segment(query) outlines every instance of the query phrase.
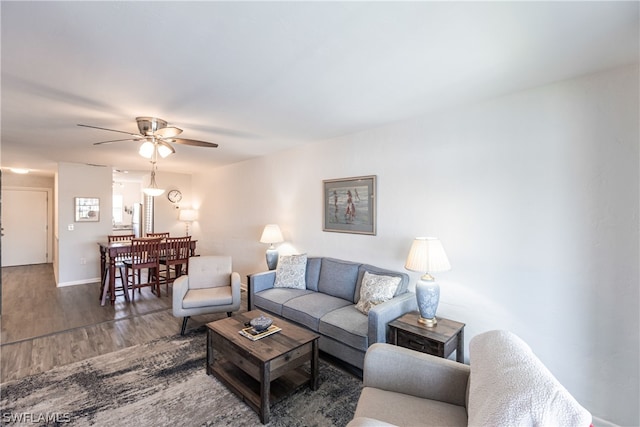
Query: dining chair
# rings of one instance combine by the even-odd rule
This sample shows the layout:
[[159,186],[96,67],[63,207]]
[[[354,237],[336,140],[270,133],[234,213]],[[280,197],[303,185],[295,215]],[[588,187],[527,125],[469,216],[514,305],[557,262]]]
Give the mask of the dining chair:
[[188,274],[188,267],[190,252],[191,236],[186,236],[182,237],[169,237],[165,239],[165,244],[163,253],[160,257],[160,265],[166,267],[160,271],[160,281],[165,283],[166,294],[169,290],[169,285],[173,283],[176,278],[184,274]]
[[[162,238],[143,238],[139,239],[132,239],[131,252],[130,258],[124,260],[125,268],[126,285],[125,291],[130,285],[132,293],[131,302],[135,297],[135,291],[137,288],[140,294],[141,287],[152,287],[152,291],[159,297],[161,296],[159,277],[159,263],[160,247]],[[143,269],[148,270],[145,278],[140,274]]]
[[[157,232],[159,233],[149,232],[151,233],[146,233],[146,238],[160,238],[165,239],[171,236],[169,232]],[[163,248],[160,253],[160,257],[162,258],[165,254]]]
[[[121,287],[116,287],[115,291],[123,291],[125,300],[129,301],[128,292],[125,291],[125,280],[126,282],[124,271],[125,266],[124,261],[129,255],[118,255],[115,259],[116,275],[113,277],[117,284],[117,279],[120,278]],[[130,241],[135,238],[135,234],[125,234],[121,235],[108,235],[107,237],[108,243],[126,241]],[[107,286],[107,279],[108,269],[105,267],[105,273],[103,274],[100,291],[101,299],[105,291],[104,287]]]

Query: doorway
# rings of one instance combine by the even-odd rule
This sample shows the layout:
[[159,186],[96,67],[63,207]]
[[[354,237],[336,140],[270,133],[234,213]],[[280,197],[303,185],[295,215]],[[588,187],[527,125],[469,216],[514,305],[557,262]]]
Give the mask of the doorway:
[[47,189],[4,189],[2,191],[2,208],[1,213],[2,223],[1,242],[2,246],[1,261],[2,267],[48,263],[49,197]]

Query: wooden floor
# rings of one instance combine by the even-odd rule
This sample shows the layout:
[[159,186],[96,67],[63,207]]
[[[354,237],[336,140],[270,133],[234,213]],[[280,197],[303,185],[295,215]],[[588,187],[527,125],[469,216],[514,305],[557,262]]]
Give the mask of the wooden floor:
[[[56,288],[52,264],[37,265],[2,268],[2,307],[0,341],[0,383],[45,371],[63,365],[179,333],[182,320],[171,315],[171,296],[164,293],[159,299],[148,289],[143,289],[140,298],[137,293],[135,303],[128,303],[119,295],[114,306],[101,306],[99,299],[99,283]],[[189,322],[189,328],[194,328],[214,320],[225,318],[225,313],[192,317]],[[246,310],[246,293],[242,292],[241,311]]]

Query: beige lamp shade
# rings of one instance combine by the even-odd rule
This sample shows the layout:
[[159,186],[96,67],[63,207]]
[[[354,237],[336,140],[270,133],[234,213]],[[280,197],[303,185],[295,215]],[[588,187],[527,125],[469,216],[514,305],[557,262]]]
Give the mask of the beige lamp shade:
[[439,239],[432,237],[417,237],[413,242],[408,256],[406,261],[405,268],[412,271],[423,272],[433,272],[446,271],[451,269],[449,261],[442,245]]
[[198,218],[198,213],[196,210],[192,209],[181,209],[179,215],[179,220],[185,222],[192,222],[197,220]]
[[262,243],[266,243],[270,244],[283,242],[284,240],[281,230],[277,224],[267,224],[264,229],[260,241]]

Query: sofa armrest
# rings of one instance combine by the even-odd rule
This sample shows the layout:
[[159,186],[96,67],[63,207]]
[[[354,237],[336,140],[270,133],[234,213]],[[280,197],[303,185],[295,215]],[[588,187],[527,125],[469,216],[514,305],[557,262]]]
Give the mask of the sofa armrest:
[[406,292],[393,298],[390,300],[372,307],[368,315],[368,338],[370,344],[377,343],[383,343],[387,342],[388,330],[388,323],[398,318],[407,313],[417,309],[417,301],[414,293],[410,292]]
[[268,289],[273,288],[275,281],[275,273],[274,269],[269,271],[262,272],[249,275],[248,280],[248,291],[249,295],[248,299],[249,303],[249,311],[254,309],[253,297],[252,299],[251,296],[261,291]]
[[182,306],[182,302],[186,294],[189,289],[189,275],[183,275],[177,278],[176,278],[172,285],[172,312],[175,317],[183,317]]
[[241,283],[240,274],[237,272],[232,272],[231,277],[232,299],[233,303],[238,302],[238,304],[241,300]]
[[466,407],[466,396],[470,367],[460,363],[389,344],[376,343],[368,348],[365,358],[363,372],[363,385],[389,391],[406,394],[422,398],[440,401]]
[[380,420],[364,417],[356,417],[347,424],[347,427],[394,427],[395,425]]

